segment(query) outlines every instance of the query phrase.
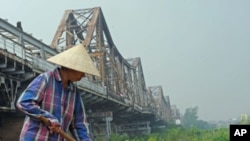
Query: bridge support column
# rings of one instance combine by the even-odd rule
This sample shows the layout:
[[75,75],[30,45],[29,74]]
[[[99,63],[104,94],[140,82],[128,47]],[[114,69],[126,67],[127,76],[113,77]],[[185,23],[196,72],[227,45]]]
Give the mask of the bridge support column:
[[111,117],[105,117],[104,121],[105,119],[106,121],[106,139],[108,140],[111,134],[111,121],[114,119]]
[[90,132],[93,141],[99,140],[104,141],[108,141],[112,131],[111,130],[111,122],[113,119],[113,113],[110,111],[106,111],[108,112],[97,112],[89,114],[88,119],[89,117],[90,125]]
[[150,122],[148,121],[143,121],[139,122],[135,122],[124,124],[119,125],[118,128],[118,133],[127,133],[129,135],[137,135],[146,134],[150,134],[151,132]]
[[0,76],[0,94],[1,92],[0,99],[0,111],[14,111],[15,109],[15,104],[17,97],[18,89],[20,86],[20,82],[16,80],[10,79],[3,77]]

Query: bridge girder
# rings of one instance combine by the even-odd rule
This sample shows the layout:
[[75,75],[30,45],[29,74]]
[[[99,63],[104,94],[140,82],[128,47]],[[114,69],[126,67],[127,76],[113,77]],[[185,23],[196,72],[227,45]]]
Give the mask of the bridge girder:
[[110,97],[116,97],[125,98],[131,101],[132,105],[136,104],[140,106],[146,106],[145,100],[148,96],[146,87],[140,58],[124,59],[122,55],[121,55],[113,41],[106,22],[104,16],[100,7],[95,7],[95,8],[72,10],[66,10],[57,29],[53,39],[51,43],[51,48],[56,49],[59,51],[63,51],[77,44],[82,44],[88,52],[92,59],[94,63],[100,72],[102,78],[97,78],[93,76],[88,76],[88,79],[91,81],[107,87],[108,93]]

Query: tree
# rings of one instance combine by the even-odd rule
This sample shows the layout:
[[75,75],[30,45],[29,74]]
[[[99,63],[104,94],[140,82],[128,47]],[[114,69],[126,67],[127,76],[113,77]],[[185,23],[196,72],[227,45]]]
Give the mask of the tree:
[[183,117],[182,118],[182,124],[184,128],[189,128],[196,127],[194,128],[205,129],[214,128],[217,126],[208,123],[207,121],[199,120],[197,115],[198,113],[198,107],[196,106],[194,107],[188,108],[186,109]]
[[186,109],[184,114],[182,118],[182,124],[184,128],[188,128],[195,127],[196,124],[198,119],[197,113],[198,111],[198,107],[196,106],[194,107],[188,108]]

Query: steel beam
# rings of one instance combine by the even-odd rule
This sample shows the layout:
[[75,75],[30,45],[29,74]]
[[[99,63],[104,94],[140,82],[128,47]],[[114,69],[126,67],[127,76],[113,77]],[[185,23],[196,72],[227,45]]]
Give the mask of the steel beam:
[[49,47],[49,46],[35,38],[26,33],[21,31],[14,26],[10,24],[4,20],[0,18],[0,29],[4,29],[2,30],[7,31],[11,33],[17,37],[19,37],[22,33],[22,36],[23,40],[29,43],[42,50],[44,50],[52,55],[54,55],[58,53],[57,51]]

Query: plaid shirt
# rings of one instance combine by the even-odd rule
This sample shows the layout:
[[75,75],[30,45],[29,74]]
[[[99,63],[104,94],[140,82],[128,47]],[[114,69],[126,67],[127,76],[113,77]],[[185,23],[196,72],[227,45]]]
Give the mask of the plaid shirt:
[[52,125],[60,125],[62,130],[66,132],[71,132],[74,138],[78,141],[90,141],[87,132],[86,119],[84,106],[79,92],[72,82],[65,90],[62,86],[62,81],[58,69],[55,69],[41,74],[32,81],[19,98],[17,102],[17,108],[19,109],[27,115],[25,118],[24,124],[20,136],[20,141],[62,141],[64,140],[61,136],[56,133],[50,134],[48,129],[42,122],[37,119],[41,115],[49,119]]

